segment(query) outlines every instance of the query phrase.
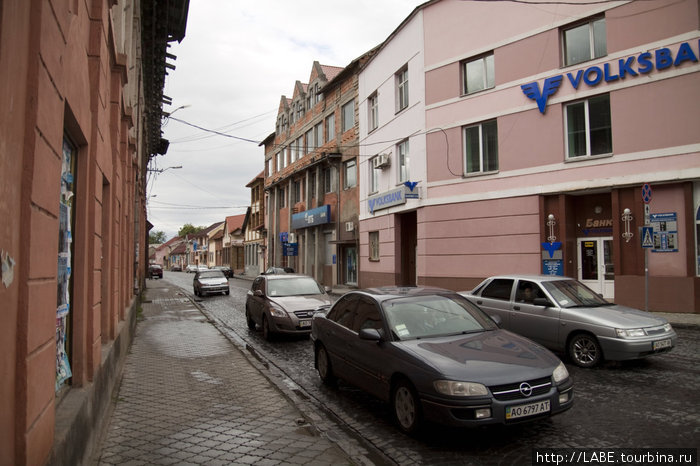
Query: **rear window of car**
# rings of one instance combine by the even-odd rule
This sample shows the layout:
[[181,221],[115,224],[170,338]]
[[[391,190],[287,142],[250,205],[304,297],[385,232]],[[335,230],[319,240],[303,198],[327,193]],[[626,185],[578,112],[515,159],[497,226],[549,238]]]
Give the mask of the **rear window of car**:
[[199,274],[199,278],[217,278],[224,277],[223,273],[220,271],[208,271],[204,272],[200,272]]
[[485,287],[481,293],[481,297],[503,300],[510,300],[511,294],[512,289],[514,280],[510,279],[494,279]]

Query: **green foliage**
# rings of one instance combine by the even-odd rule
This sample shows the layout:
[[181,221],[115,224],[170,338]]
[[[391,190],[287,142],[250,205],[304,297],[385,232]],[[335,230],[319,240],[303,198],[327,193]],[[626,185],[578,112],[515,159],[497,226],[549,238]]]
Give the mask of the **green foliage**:
[[204,229],[206,227],[196,227],[189,223],[183,225],[181,229],[177,232],[179,237],[184,237],[185,235],[198,233],[200,231]]
[[167,241],[165,233],[162,231],[156,231],[154,232],[150,232],[149,237],[149,244],[161,244],[166,242]]

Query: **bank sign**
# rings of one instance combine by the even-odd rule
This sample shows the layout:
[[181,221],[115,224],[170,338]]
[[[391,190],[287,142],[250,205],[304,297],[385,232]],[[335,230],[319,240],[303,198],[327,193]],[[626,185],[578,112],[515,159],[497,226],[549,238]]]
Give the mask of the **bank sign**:
[[[607,83],[648,74],[654,70],[658,71],[673,67],[677,67],[688,61],[698,63],[698,57],[691,47],[690,42],[683,42],[675,55],[669,48],[661,48],[653,52],[645,52],[638,55],[620,59],[615,63],[606,63],[601,66],[592,66],[588,68],[545,79],[541,90],[538,82],[529,83],[521,86],[524,94],[529,98],[536,101],[539,111],[544,115],[548,98],[554,95],[562,85],[568,83],[576,90],[583,84],[593,87],[604,81]],[[700,50],[700,39],[697,44]]]
[[325,205],[323,206],[292,215],[292,221],[291,225],[292,229],[300,229],[330,223],[330,205]]

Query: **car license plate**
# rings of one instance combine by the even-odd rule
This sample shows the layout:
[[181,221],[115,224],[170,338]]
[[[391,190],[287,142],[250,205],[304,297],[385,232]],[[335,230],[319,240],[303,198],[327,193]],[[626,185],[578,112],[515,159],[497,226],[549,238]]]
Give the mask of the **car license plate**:
[[506,419],[512,419],[530,416],[548,412],[550,411],[550,401],[548,400],[527,404],[506,407]]
[[311,320],[300,320],[299,323],[299,327],[302,328],[306,328],[311,327]]
[[662,340],[653,342],[653,350],[658,350],[671,347],[672,345],[671,339],[664,339],[666,340]]

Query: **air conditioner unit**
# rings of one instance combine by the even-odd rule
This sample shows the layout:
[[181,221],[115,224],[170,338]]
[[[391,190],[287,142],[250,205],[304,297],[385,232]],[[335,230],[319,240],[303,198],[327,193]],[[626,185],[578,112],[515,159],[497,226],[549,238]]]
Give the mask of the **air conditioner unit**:
[[350,232],[354,230],[354,223],[352,222],[346,222],[345,225],[345,230],[346,232]]
[[384,168],[389,166],[390,165],[390,161],[389,154],[379,154],[379,155],[372,159],[373,167],[373,168],[378,169]]

